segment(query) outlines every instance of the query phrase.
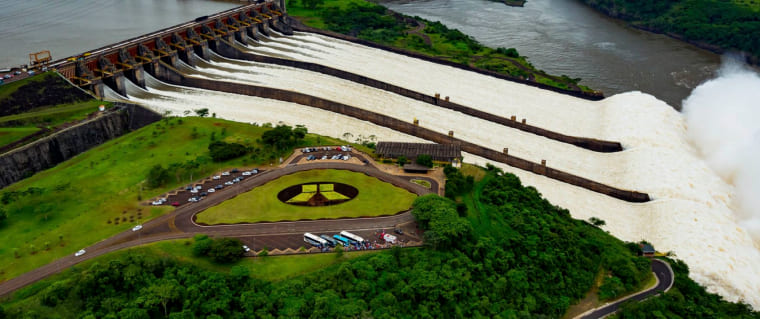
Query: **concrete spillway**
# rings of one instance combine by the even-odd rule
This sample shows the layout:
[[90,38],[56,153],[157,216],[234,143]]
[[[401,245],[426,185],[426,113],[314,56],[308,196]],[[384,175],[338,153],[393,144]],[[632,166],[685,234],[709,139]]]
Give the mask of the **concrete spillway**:
[[[354,83],[310,72],[283,67],[220,59],[184,71],[196,76],[296,90],[409,121],[414,117],[420,118],[421,125],[440,132],[454,130],[459,138],[499,150],[508,146],[511,153],[533,160],[546,159],[555,167],[616,186],[646,191],[657,200],[643,204],[632,204],[508,166],[496,164],[506,171],[515,173],[528,185],[533,185],[552,202],[568,209],[577,218],[599,217],[607,222],[605,229],[624,240],[637,241],[643,239],[653,242],[660,251],[673,251],[690,265],[694,279],[732,300],[741,298],[758,308],[760,304],[760,279],[755,274],[754,265],[760,264],[760,254],[747,234],[735,222],[730,205],[734,190],[711,171],[685,140],[685,126],[680,115],[664,103],[650,96],[635,92],[618,95],[598,102],[590,102],[465,71],[321,36],[301,34],[293,37],[274,37],[250,49],[259,54],[269,54],[318,63],[350,71],[430,94],[439,92],[462,104],[504,116],[515,114],[541,126],[572,135],[587,136],[621,141],[627,150],[619,153],[599,154],[521,132]],[[338,137],[345,133],[375,135],[384,140],[415,141],[419,139],[352,118],[292,103],[217,92],[170,86],[148,78],[148,92],[128,85],[130,99],[180,114],[185,110],[207,107],[221,117],[246,122],[304,124],[313,132]],[[485,164],[485,160],[466,153],[465,161]]]

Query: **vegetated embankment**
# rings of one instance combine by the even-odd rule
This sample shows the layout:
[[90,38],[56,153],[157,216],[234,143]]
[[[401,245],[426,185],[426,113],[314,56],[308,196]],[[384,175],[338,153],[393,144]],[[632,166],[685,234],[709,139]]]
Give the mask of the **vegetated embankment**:
[[122,103],[113,103],[117,106],[98,117],[62,131],[33,143],[4,154],[0,155],[0,188],[4,187],[65,161],[87,150],[130,131],[144,126],[160,119],[161,115],[137,105]]

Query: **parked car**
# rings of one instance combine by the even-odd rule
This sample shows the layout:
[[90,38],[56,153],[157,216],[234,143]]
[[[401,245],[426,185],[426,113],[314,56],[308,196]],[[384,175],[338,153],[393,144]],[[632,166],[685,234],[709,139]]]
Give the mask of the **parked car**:
[[235,184],[231,181],[228,181],[224,183],[224,185],[228,185],[229,186]]
[[259,169],[257,168],[254,169],[250,172],[253,174],[257,174],[259,173]]
[[200,190],[202,189],[202,185],[197,185],[196,184],[195,189]]
[[226,172],[222,172],[221,175],[224,176],[229,176],[230,174],[230,172],[228,171],[224,171]]
[[199,194],[201,195],[199,196],[203,197],[208,196],[208,193],[207,192],[203,192]]
[[316,159],[317,158],[313,155],[309,155],[307,158],[307,160],[311,161],[312,160]]
[[192,193],[198,193],[198,189],[194,188],[189,191]]
[[243,245],[242,248],[243,248],[245,252],[249,252],[250,250],[250,249],[247,245]]
[[216,175],[211,178],[214,180],[218,180],[222,177],[220,175]]
[[197,197],[190,197],[189,199],[188,197],[188,202],[197,202],[199,201]]
[[229,172],[232,173],[237,173],[240,171],[236,168],[234,168]]
[[207,193],[214,193],[216,191],[215,188],[209,188],[207,191]]
[[394,231],[396,234],[403,235],[403,230],[399,228],[395,228]]
[[133,227],[132,230],[133,232],[142,229],[143,226],[141,225],[137,225]]
[[214,187],[217,189],[223,189],[224,185],[220,184]]
[[176,207],[180,206],[180,203],[177,201],[176,201],[172,203],[172,206]]
[[86,253],[87,252],[83,249],[80,250],[75,253],[76,258],[77,257],[80,256]]
[[345,161],[350,159],[351,157],[351,156],[347,154],[348,155],[344,155],[342,159]]
[[192,186],[188,186],[184,189],[188,191],[193,189],[193,187]]
[[251,176],[252,174],[251,172],[247,171],[243,172],[240,174],[243,176]]
[[321,159],[323,160],[327,160],[328,158],[327,154],[326,156],[325,154],[324,157],[323,155]]

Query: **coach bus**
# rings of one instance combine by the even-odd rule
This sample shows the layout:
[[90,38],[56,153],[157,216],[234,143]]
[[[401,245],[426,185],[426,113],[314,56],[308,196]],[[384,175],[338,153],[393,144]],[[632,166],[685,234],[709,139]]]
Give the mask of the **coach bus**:
[[327,241],[322,238],[321,238],[310,233],[305,233],[304,236],[304,242],[305,242],[314,246],[321,247],[323,247],[327,245]]
[[333,236],[334,239],[340,243],[345,247],[346,247],[351,244],[349,239],[337,234]]
[[354,241],[361,244],[362,243],[364,242],[364,239],[361,237],[345,231],[341,231],[340,234],[340,235],[349,239],[349,240]]
[[337,244],[336,240],[326,235],[320,235],[319,237],[327,241],[327,245],[328,245],[331,247],[335,247]]

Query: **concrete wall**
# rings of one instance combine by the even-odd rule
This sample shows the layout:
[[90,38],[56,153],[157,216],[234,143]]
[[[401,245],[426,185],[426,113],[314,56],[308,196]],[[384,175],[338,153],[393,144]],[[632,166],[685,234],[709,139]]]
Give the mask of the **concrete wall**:
[[156,121],[162,118],[159,114],[135,105],[120,103],[115,103],[115,107],[103,115],[73,127],[64,130],[30,144],[4,154],[0,155],[0,188],[2,188],[41,171],[52,167],[105,142]]
[[438,143],[450,143],[459,144],[463,151],[524,170],[531,172],[607,195],[612,197],[631,202],[648,202],[650,197],[646,194],[633,191],[619,189],[561,171],[542,164],[535,163],[499,152],[406,122],[377,113],[321,98],[292,91],[251,85],[185,77],[176,70],[163,63],[162,65],[166,69],[160,74],[177,73],[160,79],[173,84],[223,92],[253,96],[290,102],[314,107],[363,120],[407,134]]
[[223,56],[230,58],[287,66],[316,72],[336,77],[394,93],[410,98],[432,104],[517,129],[590,150],[600,152],[613,152],[622,151],[622,146],[620,142],[607,141],[589,138],[570,136],[548,130],[485,112],[449,101],[364,76],[310,62],[297,61],[254,54],[241,51],[225,41],[218,41],[215,46],[218,53]]

